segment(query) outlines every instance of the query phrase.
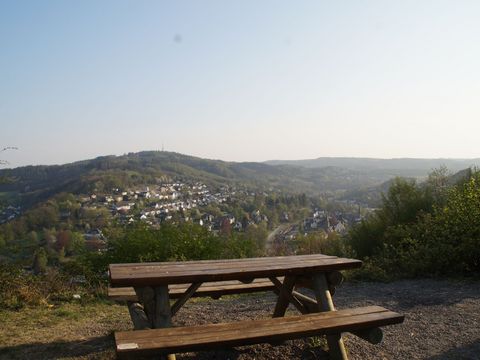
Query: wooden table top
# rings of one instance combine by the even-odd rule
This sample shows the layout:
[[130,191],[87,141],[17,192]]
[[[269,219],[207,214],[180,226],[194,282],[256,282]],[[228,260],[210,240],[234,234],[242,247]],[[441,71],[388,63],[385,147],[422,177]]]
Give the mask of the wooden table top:
[[119,264],[109,264],[111,286],[116,287],[132,286],[134,287],[218,281],[237,280],[247,280],[262,277],[293,275],[308,275],[314,273],[357,268],[361,266],[362,262],[358,260],[318,254],[310,255],[274,257],[251,258],[239,259],[174,262],[141,263]]

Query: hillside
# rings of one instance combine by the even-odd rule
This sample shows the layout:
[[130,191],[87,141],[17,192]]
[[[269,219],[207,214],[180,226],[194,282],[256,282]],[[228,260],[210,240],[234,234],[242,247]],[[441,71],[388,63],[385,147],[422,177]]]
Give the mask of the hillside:
[[21,204],[28,206],[44,200],[59,192],[86,193],[119,187],[123,188],[136,185],[154,183],[158,180],[168,178],[191,178],[211,184],[221,184],[239,182],[252,186],[261,186],[267,184],[270,177],[277,179],[282,176],[277,167],[261,164],[238,164],[219,161],[202,159],[175,153],[159,152],[142,152],[118,156],[107,156],[63,165],[45,166],[30,166],[1,170],[0,176],[10,179],[8,183],[0,185],[0,193],[17,194],[17,199]]
[[389,159],[341,158],[320,158],[312,160],[282,161],[270,161],[265,163],[247,162],[230,162],[206,159],[170,152],[147,151],[119,156],[105,156],[63,165],[41,166],[30,166],[0,170],[0,179],[10,179],[7,183],[0,184],[0,201],[11,204],[17,204],[27,208],[50,198],[59,193],[87,194],[94,191],[108,191],[114,188],[126,188],[140,185],[151,184],[170,179],[197,180],[213,186],[230,185],[239,185],[250,189],[281,191],[289,193],[306,193],[310,195],[325,195],[331,198],[368,202],[372,198],[378,198],[377,193],[388,186],[381,185],[397,176],[424,179],[432,169],[445,165],[450,171],[454,172],[480,163],[480,159],[466,160],[432,159]]
[[169,152],[148,151],[150,152],[131,153],[121,156],[105,156],[63,165],[41,166],[30,166],[0,170],[0,178],[10,179],[7,183],[0,184],[0,195],[12,202],[28,207],[45,200],[61,192],[67,192],[75,194],[109,190],[113,188],[124,188],[137,185],[154,183],[165,178],[195,179],[211,185],[235,184],[257,189],[271,189],[296,193],[305,192],[313,194],[328,194],[333,195],[362,187],[379,184],[398,174],[394,172],[379,171],[375,172],[343,168],[336,166],[329,166],[322,168],[308,168],[291,165],[271,165],[263,163],[246,162],[240,163],[206,159]]
[[480,158],[472,159],[445,159],[441,158],[437,159],[398,158],[392,159],[362,158],[348,157],[320,157],[315,159],[295,160],[272,160],[264,162],[270,165],[287,165],[300,166],[310,168],[321,168],[331,166],[360,171],[378,171],[381,173],[389,172],[398,176],[413,177],[422,176],[426,176],[431,170],[445,166],[452,172],[456,172],[469,167],[476,166],[480,166]]

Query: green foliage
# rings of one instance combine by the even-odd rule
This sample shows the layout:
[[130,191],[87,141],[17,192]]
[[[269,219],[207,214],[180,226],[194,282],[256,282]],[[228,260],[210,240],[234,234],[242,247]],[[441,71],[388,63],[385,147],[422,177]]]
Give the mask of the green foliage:
[[383,196],[383,206],[378,215],[383,222],[388,225],[401,224],[407,224],[415,221],[420,212],[423,211],[427,212],[431,211],[433,204],[433,199],[430,195],[430,192],[421,189],[417,186],[415,181],[398,178],[396,178],[389,190],[387,196]]
[[354,252],[354,255],[360,258],[371,257],[383,253],[388,246],[396,246],[399,240],[404,237],[405,227],[416,222],[420,215],[432,211],[433,203],[433,198],[430,194],[429,190],[417,186],[415,181],[397,178],[393,182],[387,194],[382,197],[383,204],[381,208],[366,220],[351,229],[349,236],[349,244]]
[[245,230],[245,232],[242,237],[243,239],[252,241],[252,245],[259,249],[264,249],[265,247],[266,240],[268,236],[268,232],[267,228],[266,223],[263,222],[257,225],[253,224],[248,226]]
[[419,187],[412,181],[397,179],[383,199],[383,205],[374,215],[351,229],[347,241],[353,256],[364,259],[371,271],[381,270],[380,278],[385,277],[439,275],[467,275],[480,272],[480,172],[467,172],[468,177],[460,179],[452,186],[443,170],[431,174],[425,185]]
[[214,258],[218,252],[218,238],[213,236],[205,229],[199,226],[188,224],[183,224],[177,227],[169,224],[167,224],[159,229],[151,229],[141,224],[128,229],[123,237],[119,239],[114,239],[109,243],[108,256],[111,256],[113,261],[124,262],[137,262],[171,260],[202,259]]
[[475,172],[469,180],[458,186],[452,187],[449,192],[444,206],[435,208],[432,214],[424,218],[417,230],[417,237],[420,241],[419,254],[429,265],[429,271],[435,274],[462,273],[480,273],[480,172]]
[[263,253],[263,249],[257,240],[244,234],[238,234],[219,236],[212,233],[203,227],[189,223],[183,223],[176,225],[166,223],[157,229],[151,228],[141,223],[127,227],[125,231],[113,233],[108,242],[108,247],[105,252],[93,253],[89,252],[84,254],[78,259],[82,265],[91,270],[92,274],[99,276],[104,273],[110,263],[122,263],[164,261],[180,261],[248,257],[257,256]]
[[314,232],[306,235],[298,235],[295,240],[297,249],[297,254],[322,254],[338,256],[344,256],[346,252],[344,247],[344,243],[340,237],[335,233],[327,234],[323,232]]

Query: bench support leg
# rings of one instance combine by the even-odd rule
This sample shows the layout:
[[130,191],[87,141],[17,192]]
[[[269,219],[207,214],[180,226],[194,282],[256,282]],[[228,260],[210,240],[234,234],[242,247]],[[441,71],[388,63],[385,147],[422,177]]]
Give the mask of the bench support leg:
[[295,283],[295,277],[289,276],[285,276],[283,284],[283,290],[285,291],[280,291],[278,295],[278,297],[273,315],[274,319],[276,317],[282,317],[284,316],[290,302],[287,296],[284,295],[284,292],[291,294],[293,290]]
[[202,283],[198,282],[200,283],[194,283],[190,285],[190,286],[185,292],[175,303],[171,308],[171,316],[173,317],[180,309],[194,294],[197,290],[202,284]]
[[[328,289],[328,283],[325,274],[317,274],[312,277],[312,283],[318,305],[318,312],[329,311],[335,311],[331,295]],[[329,349],[329,354],[331,359],[340,360],[348,360],[347,354],[343,342],[341,338],[341,334],[334,335],[327,335],[327,341]]]
[[300,313],[304,314],[308,313],[307,309],[305,307],[292,293],[293,287],[291,288],[285,289],[284,285],[275,277],[269,277],[272,282],[276,287],[278,291],[279,297],[282,297],[287,299],[289,303],[292,303],[297,309]]
[[142,305],[137,302],[132,302],[128,301],[127,304],[132,322],[133,322],[135,331],[136,330],[140,330],[147,329],[151,328],[151,325],[144,311],[144,309]]

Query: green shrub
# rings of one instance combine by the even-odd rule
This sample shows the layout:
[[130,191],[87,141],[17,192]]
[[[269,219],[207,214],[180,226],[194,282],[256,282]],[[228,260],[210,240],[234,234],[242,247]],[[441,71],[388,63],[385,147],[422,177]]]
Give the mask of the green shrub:
[[467,172],[468,177],[462,179],[456,184],[445,188],[446,181],[434,181],[430,178],[426,186],[417,186],[414,182],[396,181],[384,199],[383,205],[375,214],[352,229],[346,241],[352,250],[352,256],[364,259],[366,271],[357,273],[372,277],[391,278],[398,277],[435,276],[442,275],[459,276],[480,274],[480,171]]

